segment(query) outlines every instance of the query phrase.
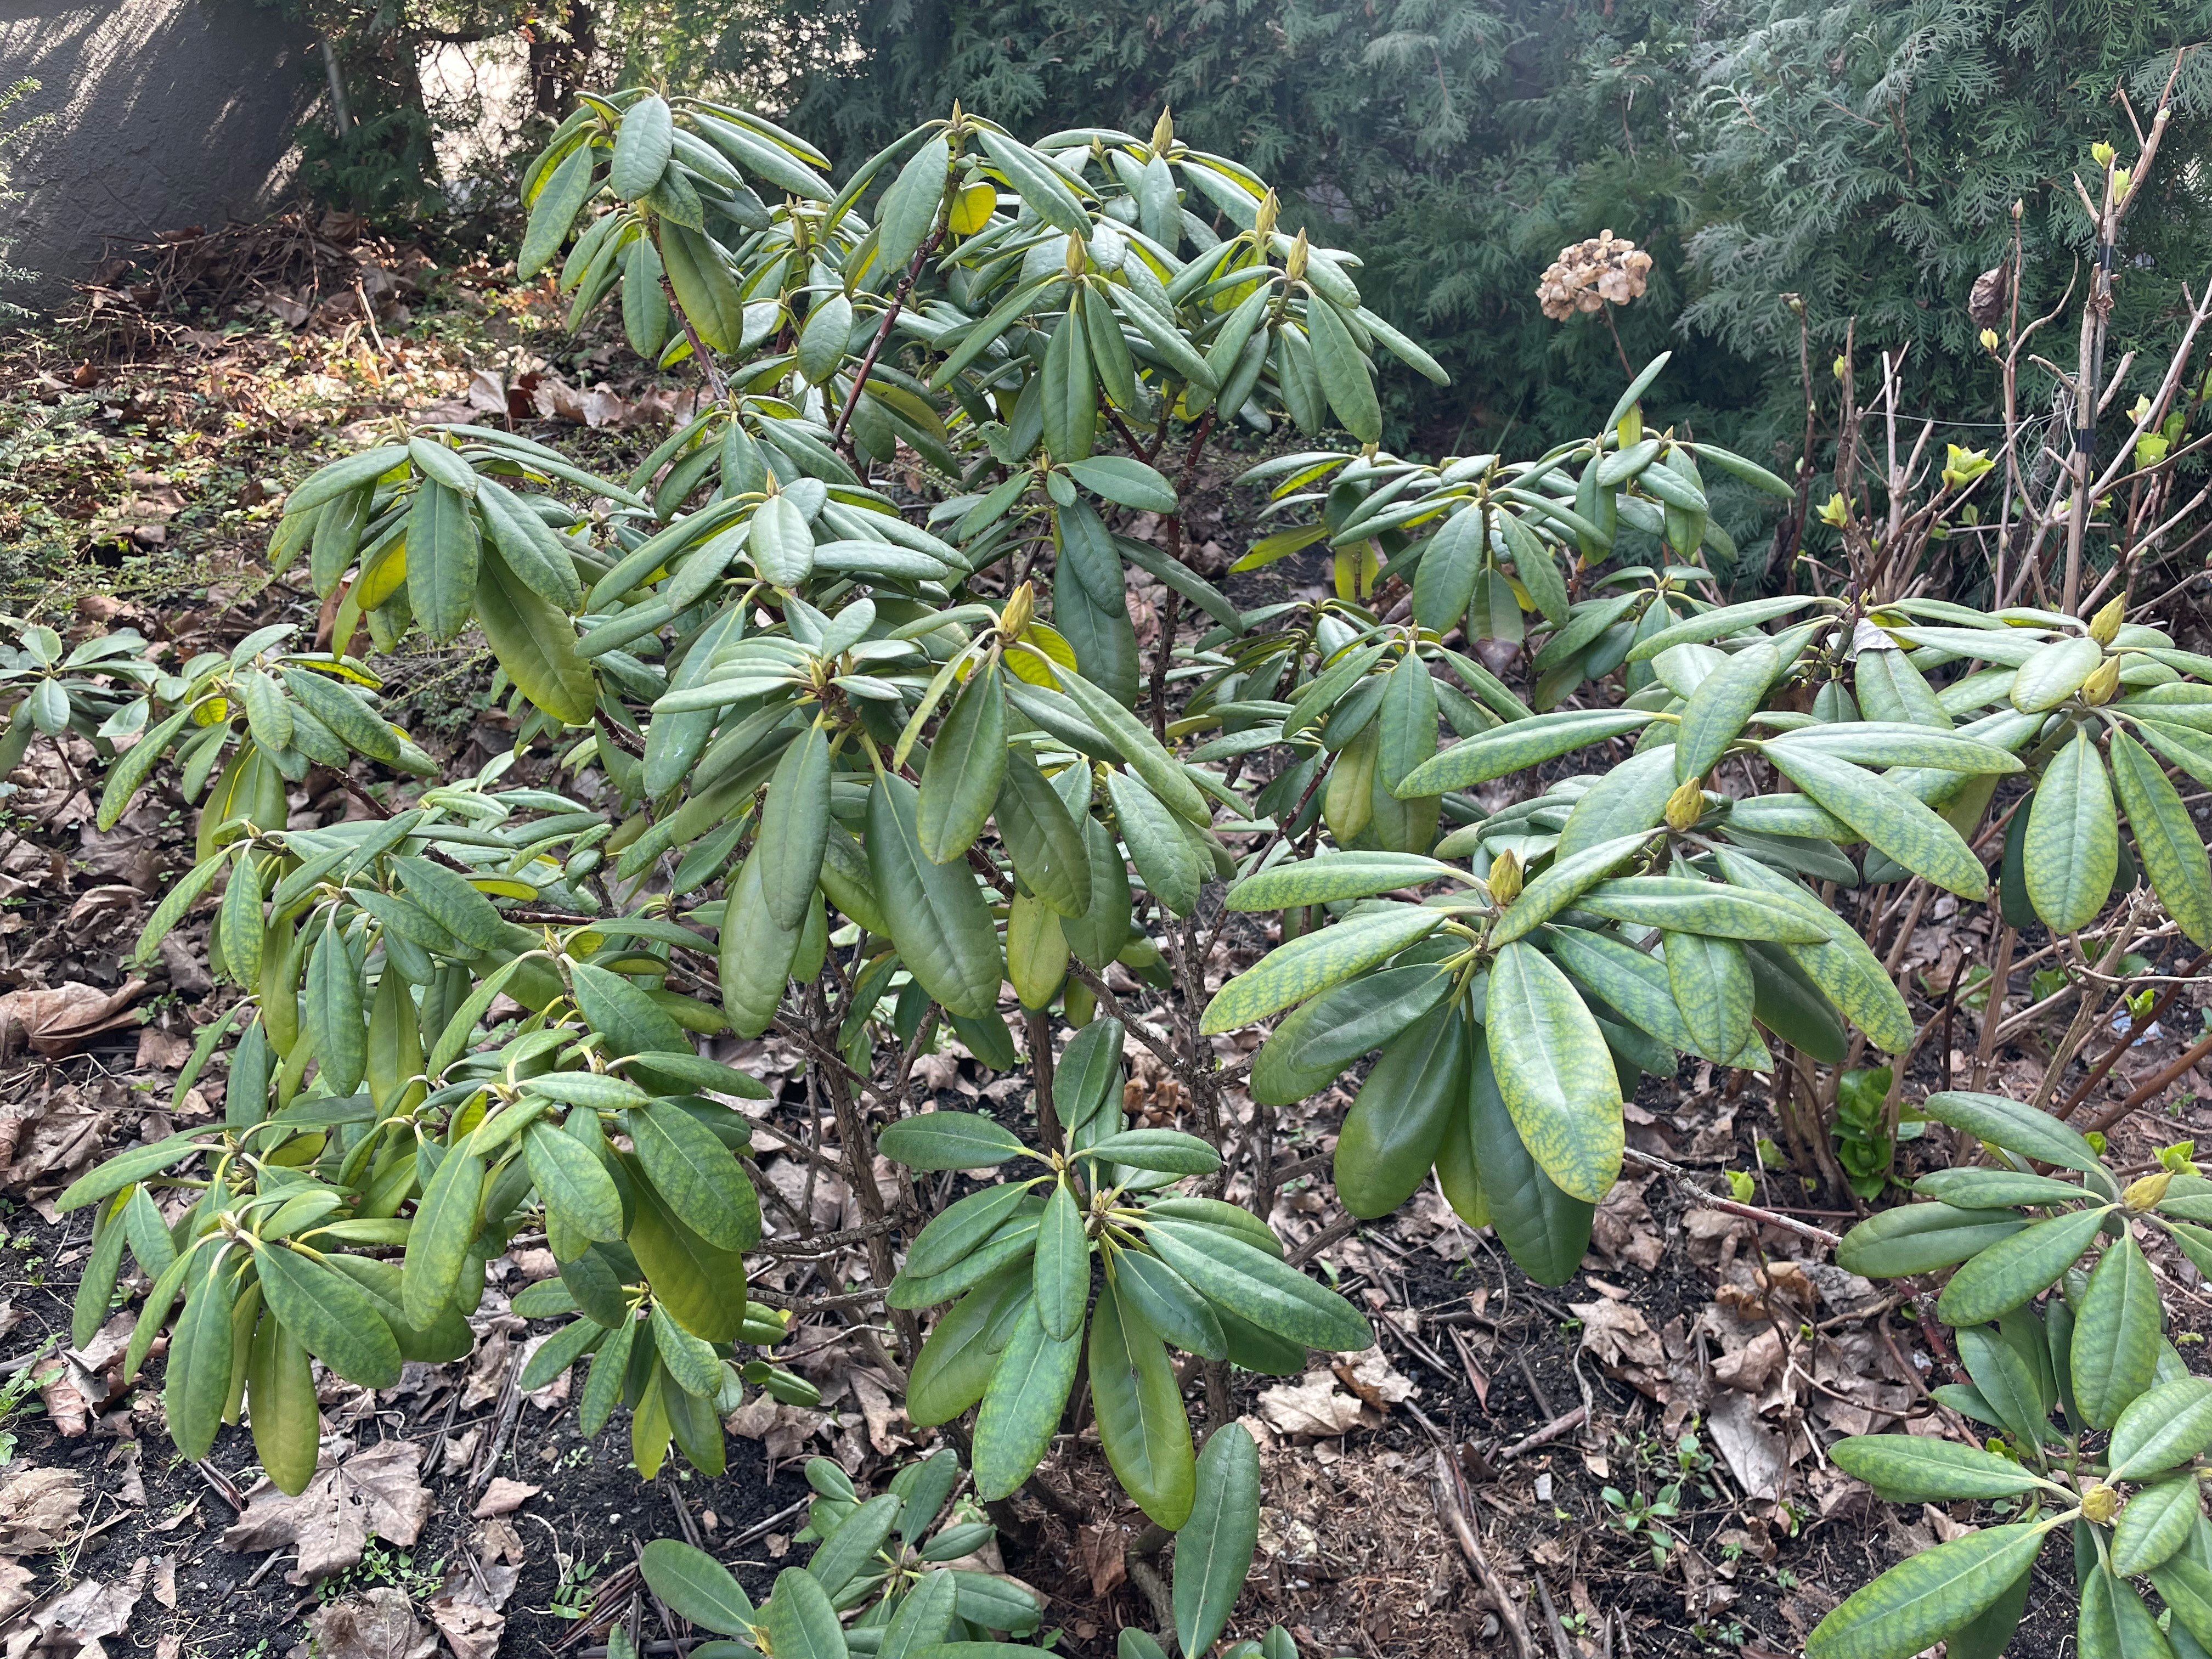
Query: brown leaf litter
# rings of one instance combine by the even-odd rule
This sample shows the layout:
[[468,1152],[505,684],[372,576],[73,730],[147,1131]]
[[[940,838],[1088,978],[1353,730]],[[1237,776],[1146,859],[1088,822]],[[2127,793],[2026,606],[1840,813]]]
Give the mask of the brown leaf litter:
[[[454,1659],[495,1659],[506,1622],[503,1610],[518,1583],[526,1555],[519,1535],[508,1522],[493,1517],[479,1528],[460,1564],[453,1568],[428,1604],[429,1616],[450,1647]],[[494,1486],[516,1484],[495,1480]]]
[[418,1476],[422,1451],[415,1442],[396,1439],[373,1445],[337,1462],[328,1451],[307,1487],[295,1498],[284,1495],[264,1478],[247,1493],[248,1507],[222,1534],[222,1547],[233,1553],[295,1549],[298,1560],[285,1578],[300,1585],[357,1565],[371,1534],[402,1547],[416,1542],[431,1516],[433,1498]]
[[108,1583],[88,1576],[17,1613],[0,1632],[9,1659],[105,1659],[104,1641],[124,1633],[154,1571],[152,1561],[140,1555],[121,1578]]
[[55,1058],[73,1053],[102,1033],[139,1021],[131,1006],[146,988],[145,981],[133,978],[112,992],[78,981],[66,981],[58,986],[19,989],[0,996],[0,1059],[9,1058],[27,1045],[40,1054]]
[[296,1644],[285,1656],[289,1659],[428,1659],[437,1647],[437,1633],[416,1615],[405,1591],[392,1586],[379,1586],[331,1601],[307,1619],[311,1640]]
[[73,1470],[64,1468],[27,1468],[17,1471],[0,1488],[0,1557],[18,1558],[61,1548],[72,1537],[80,1522],[84,1493],[82,1478]]

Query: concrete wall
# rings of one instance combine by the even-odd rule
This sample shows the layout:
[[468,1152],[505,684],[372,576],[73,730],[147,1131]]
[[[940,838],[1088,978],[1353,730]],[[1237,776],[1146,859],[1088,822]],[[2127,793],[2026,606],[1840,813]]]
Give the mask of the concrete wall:
[[21,199],[0,204],[0,244],[9,244],[8,262],[37,274],[38,282],[3,296],[32,307],[57,307],[109,249],[188,224],[214,225],[266,211],[282,194],[292,131],[321,89],[319,56],[313,36],[277,12],[244,0],[0,0],[0,87],[32,76],[42,87],[0,121],[52,112],[52,122],[12,150],[6,165]]

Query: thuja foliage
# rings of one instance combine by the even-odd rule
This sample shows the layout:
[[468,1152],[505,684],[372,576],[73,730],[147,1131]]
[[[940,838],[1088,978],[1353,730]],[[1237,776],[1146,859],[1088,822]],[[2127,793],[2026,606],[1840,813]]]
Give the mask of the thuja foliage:
[[[1884,962],[1823,895],[1897,881],[1986,900],[1998,788],[2009,790],[1997,891],[2059,933],[2088,927],[2139,871],[2182,933],[2212,941],[2212,870],[2165,766],[2202,775],[2207,662],[2110,605],[2089,619],[1875,592],[1716,605],[1709,479],[1789,495],[1760,465],[1645,417],[1653,363],[1590,432],[1534,455],[1407,462],[1379,448],[1378,358],[1442,373],[1362,295],[1358,260],[1284,232],[1263,180],[1175,134],[1085,127],[1030,145],[956,106],[832,185],[811,145],[738,108],[636,88],[586,99],[527,172],[522,269],[619,314],[637,349],[701,377],[701,411],[620,481],[496,428],[422,427],[329,465],[291,492],[270,555],[336,603],[328,652],[271,628],[149,690],[146,731],[109,775],[105,823],[165,764],[198,810],[197,862],[155,908],[138,955],[204,907],[211,965],[244,994],[204,1033],[180,1087],[227,1043],[225,1121],[118,1154],[64,1194],[96,1217],[79,1334],[101,1317],[127,1252],[151,1282],[126,1372],[166,1324],[168,1427],[192,1456],[242,1413],[273,1480],[296,1490],[315,1460],[313,1360],[368,1386],[465,1349],[488,1261],[540,1224],[560,1271],[514,1304],[562,1325],[523,1379],[536,1388],[580,1360],[587,1431],[626,1407],[636,1468],[724,1468],[721,1416],[750,1386],[806,1397],[772,1357],[786,1318],[747,1286],[763,1218],[749,1165],[760,1081],[696,1052],[698,1034],[785,1035],[827,1099],[921,1426],[945,1425],[988,1504],[1022,1488],[1079,1410],[1127,1494],[1175,1544],[1175,1639],[1193,1659],[1218,1639],[1257,1528],[1257,1460],[1229,1407],[1231,1369],[1281,1375],[1373,1340],[1364,1316],[1295,1262],[1265,1220],[1275,1166],[1266,1108],[1317,1092],[1376,1050],[1335,1151],[1336,1191],[1355,1216],[1386,1214],[1428,1179],[1542,1282],[1569,1276],[1624,1158],[1623,1097],[1684,1056],[1770,1073],[1911,1051],[1916,1022]],[[428,772],[354,647],[475,628],[496,659],[519,737],[605,790],[507,786],[514,755],[357,823],[289,830],[283,789],[313,766]],[[1285,522],[1249,562],[1328,544],[1334,594],[1243,611],[1180,558],[1182,494],[1224,422],[1353,436],[1254,469]],[[786,1575],[771,1604],[839,1651],[836,1595],[1005,1630],[889,1545],[906,1495],[817,1531],[847,1575]],[[910,1106],[910,1068],[943,1024],[996,1067],[1028,1066],[1036,1122]],[[1130,1122],[1121,1081],[1134,1040],[1190,1087],[1189,1131]],[[1838,1618],[1838,1654],[1902,1659],[1962,1605],[1951,1592],[1916,1615]],[[2121,1218],[2109,1203],[2026,1230],[2050,1270],[1983,1320],[2016,1310]],[[1282,1016],[1249,1063],[1253,1129],[1232,1134],[1212,1038]],[[1280,917],[1280,944],[1208,996],[1225,907]],[[1131,565],[1158,580],[1169,610],[1146,664],[1123,598]],[[1452,641],[1534,646],[1525,696]],[[1104,976],[1115,962],[1171,994],[1164,1025],[1122,1003]],[[1558,782],[1494,813],[1472,792],[1541,767]],[[1982,1195],[1977,1248],[2048,1199]],[[1174,1351],[1206,1378],[1206,1433],[1194,1432]],[[1665,547],[1661,564],[1613,567],[1624,525]],[[1992,470],[1966,455],[1945,471],[1947,511]]]
[[[2018,299],[2023,319],[2048,310],[2097,250],[2074,194],[2081,155],[2096,141],[2125,141],[2128,99],[2144,128],[2171,81],[2176,143],[2195,155],[2212,97],[2212,70],[2191,47],[2212,25],[2212,10],[2196,2],[2138,7],[2084,0],[2055,5],[1889,7],[1857,1],[1758,0],[1734,7],[1695,61],[1706,98],[1698,163],[1711,194],[1687,247],[1697,280],[1683,322],[1733,349],[1781,363],[1799,332],[1784,296],[1799,294],[1810,307],[1815,341],[1832,353],[1852,319],[1863,340],[1911,349],[1931,409],[1991,408],[1996,385],[1965,302],[1977,276],[2006,262],[2017,202],[2032,285]],[[2148,353],[2167,337],[2183,278],[2212,209],[2191,161],[2160,174],[2151,209],[2130,226],[2125,260],[2142,276],[2118,285],[2114,331]]]

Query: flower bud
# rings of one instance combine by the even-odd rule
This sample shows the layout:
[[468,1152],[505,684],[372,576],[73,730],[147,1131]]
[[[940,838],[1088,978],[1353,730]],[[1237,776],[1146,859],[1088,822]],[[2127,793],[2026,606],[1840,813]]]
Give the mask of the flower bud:
[[2108,143],[2100,141],[2092,144],[2090,152],[2094,161],[2100,169],[2111,166],[2116,158],[2117,152],[2114,147]]
[[1255,241],[1263,252],[1273,233],[1279,216],[1279,200],[1273,190],[1270,187],[1256,211],[1253,233]]
[[2093,617],[2088,627],[2089,636],[2101,646],[2110,646],[2116,635],[2125,617],[2125,594],[2120,594],[2109,600]]
[[1664,820],[1668,829],[1677,833],[1686,833],[1694,826],[1705,811],[1701,776],[1692,776],[1681,783],[1671,793],[1665,805]]
[[2082,701],[2093,707],[2100,707],[2110,702],[2118,690],[2121,665],[2118,657],[2106,657],[2084,681],[2081,690]]
[[2081,1493],[2081,1507],[2084,1516],[2094,1522],[2109,1523],[2118,1513],[2121,1506],[2120,1495],[2115,1488],[2102,1483],[2095,1483]]
[[1164,106],[1152,133],[1151,149],[1155,156],[1164,155],[1174,142],[1174,127],[1170,109]]
[[2154,1209],[2165,1195],[2175,1173],[2168,1168],[2144,1176],[2130,1183],[2122,1194],[2122,1204],[2130,1212],[2139,1213]]
[[1065,267],[1067,276],[1072,278],[1079,276],[1085,269],[1088,254],[1084,238],[1071,234],[1066,238]]
[[1306,232],[1301,228],[1285,260],[1285,276],[1291,281],[1299,281],[1304,277],[1308,267],[1310,245]]
[[1024,581],[1017,586],[1000,612],[1000,632],[1011,637],[1020,634],[1029,624],[1035,614],[1035,596],[1033,584]]
[[2131,169],[2121,167],[2113,169],[2112,179],[2112,193],[2115,202],[2124,201],[2128,195],[2131,184]]
[[1981,331],[1978,337],[1981,344],[1985,350],[1994,352],[1999,343],[1999,337],[1994,329],[1985,327]]
[[1523,888],[1523,872],[1521,861],[1516,854],[1509,848],[1498,855],[1492,864],[1486,879],[1492,898],[1500,908],[1510,907],[1518,897]]

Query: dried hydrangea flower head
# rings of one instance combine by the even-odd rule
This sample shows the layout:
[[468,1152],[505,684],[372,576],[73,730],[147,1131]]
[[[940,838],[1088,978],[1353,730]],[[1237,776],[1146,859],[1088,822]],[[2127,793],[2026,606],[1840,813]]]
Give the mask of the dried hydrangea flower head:
[[1562,249],[1557,259],[1543,272],[1537,292],[1546,317],[1563,321],[1577,313],[1595,313],[1606,301],[1622,306],[1644,293],[1652,258],[1630,240],[1615,237],[1608,228],[1597,236]]

